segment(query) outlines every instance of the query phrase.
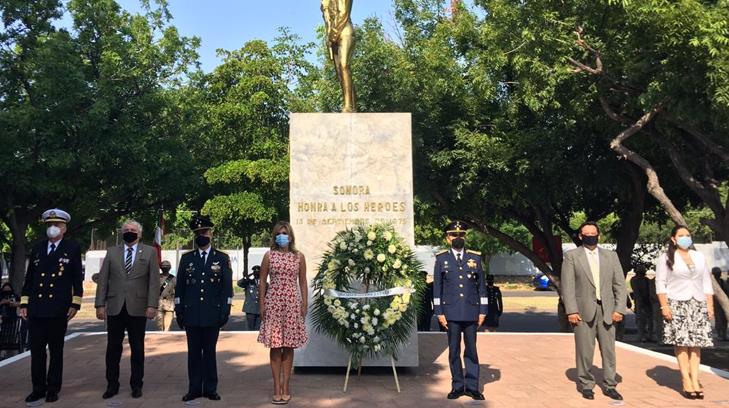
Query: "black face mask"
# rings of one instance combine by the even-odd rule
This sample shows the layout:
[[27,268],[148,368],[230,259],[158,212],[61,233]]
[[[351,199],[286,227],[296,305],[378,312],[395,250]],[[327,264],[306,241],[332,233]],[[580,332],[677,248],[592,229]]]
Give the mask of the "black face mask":
[[135,232],[127,231],[128,232],[124,232],[122,236],[124,241],[127,243],[131,243],[137,240],[138,236],[139,235]]
[[582,244],[586,246],[596,246],[598,243],[599,236],[595,235],[597,236],[583,236],[582,239]]
[[171,267],[164,267],[160,268],[162,273],[165,274],[169,273],[169,272],[171,269]]
[[454,238],[451,242],[452,247],[455,249],[459,250],[464,248],[465,244],[465,239],[461,237],[456,237],[458,238]]
[[195,242],[196,244],[199,248],[206,247],[210,242],[210,237],[202,235],[200,235],[195,238]]

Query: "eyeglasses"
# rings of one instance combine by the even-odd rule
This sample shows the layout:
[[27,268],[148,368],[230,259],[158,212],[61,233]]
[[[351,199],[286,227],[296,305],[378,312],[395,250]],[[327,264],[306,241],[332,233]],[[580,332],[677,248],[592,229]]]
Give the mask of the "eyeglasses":
[[449,235],[447,236],[454,237],[465,237],[466,233],[464,232],[451,232],[447,234]]

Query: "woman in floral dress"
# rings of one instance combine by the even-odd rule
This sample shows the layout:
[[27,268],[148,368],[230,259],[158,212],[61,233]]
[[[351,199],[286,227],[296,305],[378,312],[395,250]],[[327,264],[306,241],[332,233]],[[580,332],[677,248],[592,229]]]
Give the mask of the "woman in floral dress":
[[270,349],[270,362],[273,378],[274,388],[272,404],[287,404],[291,398],[289,383],[292,371],[294,349],[303,346],[308,339],[305,329],[305,319],[308,307],[307,299],[308,287],[306,276],[306,264],[304,255],[296,250],[293,230],[289,222],[279,221],[273,229],[273,239],[269,250],[263,258],[260,275],[261,282],[266,282],[269,277],[269,285],[261,284],[259,288],[259,299],[263,299],[260,312],[262,321],[258,341]]

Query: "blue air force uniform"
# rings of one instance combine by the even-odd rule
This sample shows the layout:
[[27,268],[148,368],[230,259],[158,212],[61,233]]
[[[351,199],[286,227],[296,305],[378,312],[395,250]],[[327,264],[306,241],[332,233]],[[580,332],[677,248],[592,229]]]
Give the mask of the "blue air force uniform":
[[[83,293],[83,277],[80,245],[72,240],[63,237],[60,241],[43,240],[34,245],[30,254],[30,258],[21,295],[21,308],[27,309],[30,348],[31,352],[31,372],[33,391],[26,401],[33,402],[44,397],[51,402],[55,400],[62,384],[64,338],[67,328],[69,308],[80,310]],[[43,222],[48,223],[69,223],[70,215],[61,209],[53,209],[43,212]],[[47,345],[50,359],[46,373]]]
[[[452,390],[460,393],[479,392],[479,364],[476,343],[479,315],[486,315],[488,307],[481,256],[478,251],[451,248],[436,254],[434,270],[434,313],[439,316],[444,315],[448,324],[447,331],[449,346],[449,362],[452,378]],[[465,232],[466,226],[461,222],[453,222],[447,228],[447,232]],[[460,346],[462,336],[464,344],[465,377],[461,363]]]
[[[186,330],[188,349],[188,367],[189,387],[187,397],[194,398],[206,396],[212,399],[219,399],[217,392],[218,379],[216,361],[216,346],[220,329],[227,323],[230,313],[233,295],[232,280],[232,272],[228,255],[208,245],[206,250],[196,249],[181,256],[176,279],[175,300],[175,310],[178,324]],[[191,224],[192,229],[196,231],[212,228],[212,223],[205,217],[195,216]]]

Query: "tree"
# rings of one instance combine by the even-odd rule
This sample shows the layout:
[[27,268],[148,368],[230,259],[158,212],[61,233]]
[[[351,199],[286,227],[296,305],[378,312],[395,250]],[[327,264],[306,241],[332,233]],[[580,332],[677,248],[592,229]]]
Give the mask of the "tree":
[[[177,138],[178,121],[171,119],[177,113],[170,94],[195,60],[196,39],[181,37],[172,25],[163,1],[155,8],[146,2],[146,15],[132,15],[124,11],[112,0],[94,1],[71,0],[66,6],[73,20],[73,30],[58,29],[53,22],[62,15],[62,2],[55,0],[24,2],[1,0],[0,5],[3,21],[0,37],[0,139],[4,147],[0,153],[0,170],[3,196],[0,200],[0,217],[12,234],[13,269],[12,280],[15,288],[20,288],[24,274],[28,228],[47,207],[60,206],[72,212],[72,229],[78,231],[87,226],[110,225],[121,215],[177,201],[186,187],[188,154]],[[167,182],[173,178],[180,181],[175,184]]]

